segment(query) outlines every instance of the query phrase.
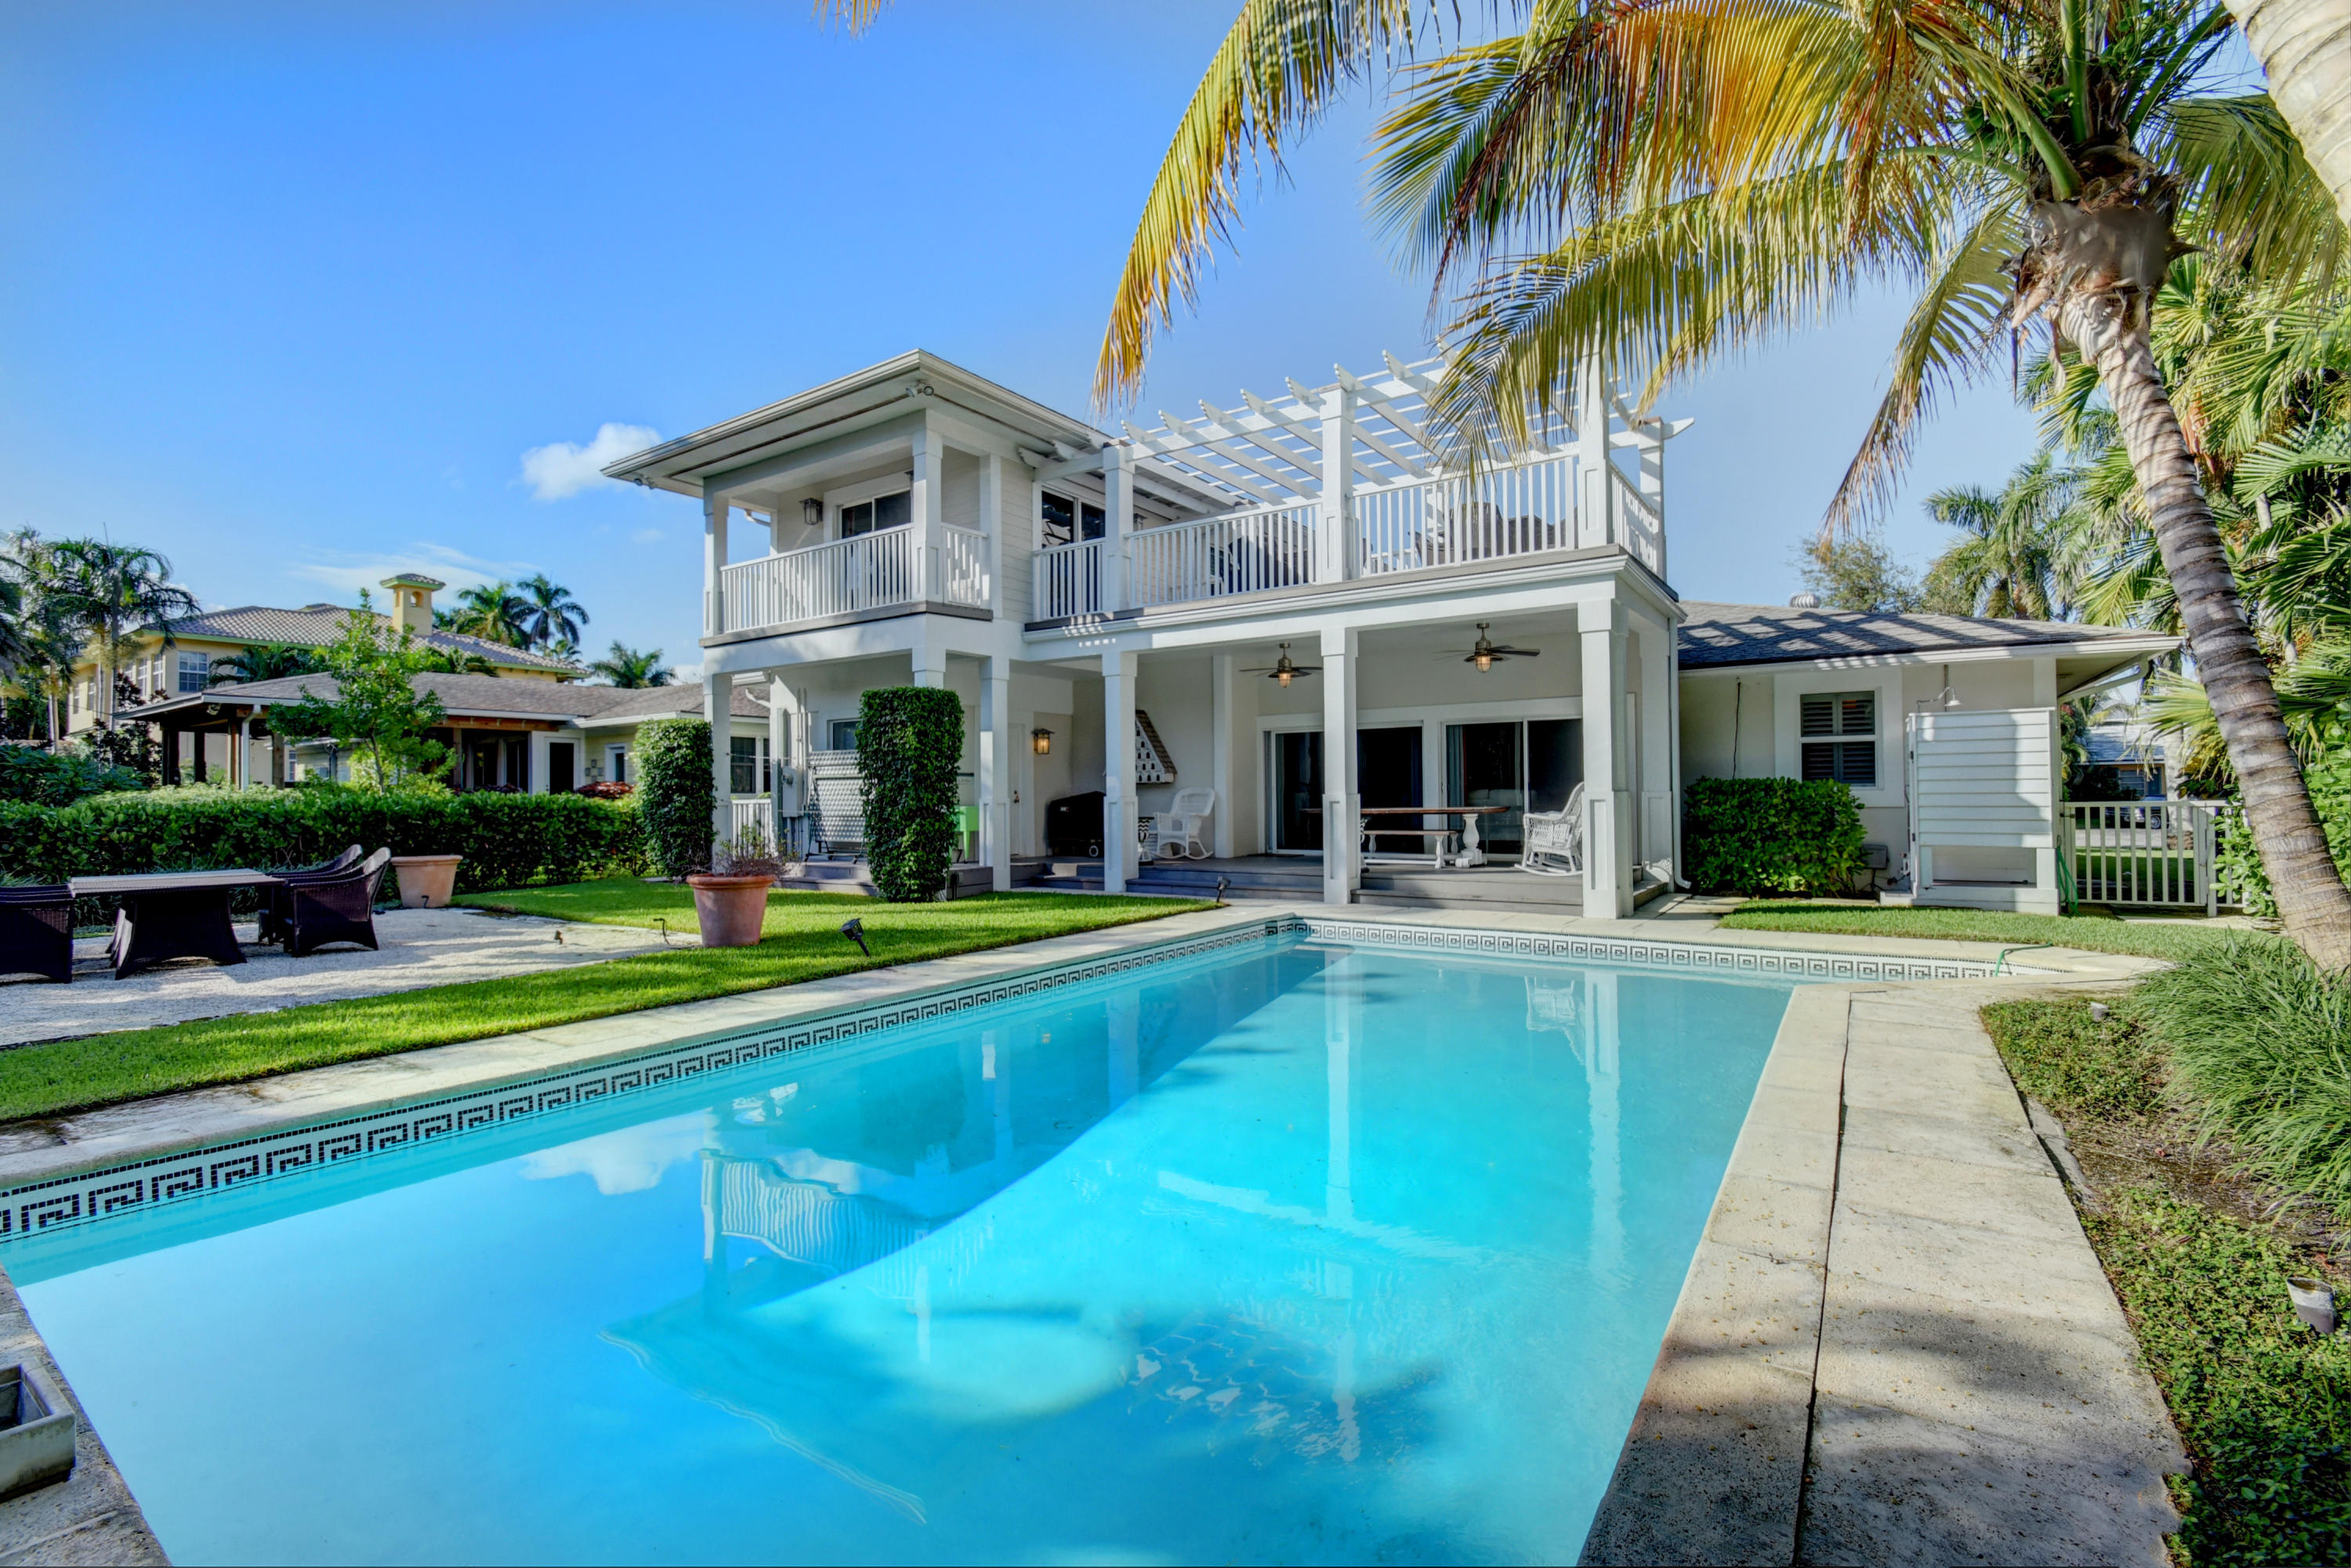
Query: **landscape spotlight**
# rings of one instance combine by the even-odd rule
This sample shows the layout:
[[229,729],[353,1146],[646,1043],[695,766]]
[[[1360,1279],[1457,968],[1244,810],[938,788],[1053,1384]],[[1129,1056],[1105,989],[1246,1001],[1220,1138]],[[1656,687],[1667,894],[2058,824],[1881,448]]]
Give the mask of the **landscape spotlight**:
[[862,918],[852,918],[839,926],[841,934],[855,943],[866,956],[871,957],[870,949],[867,946],[862,931]]

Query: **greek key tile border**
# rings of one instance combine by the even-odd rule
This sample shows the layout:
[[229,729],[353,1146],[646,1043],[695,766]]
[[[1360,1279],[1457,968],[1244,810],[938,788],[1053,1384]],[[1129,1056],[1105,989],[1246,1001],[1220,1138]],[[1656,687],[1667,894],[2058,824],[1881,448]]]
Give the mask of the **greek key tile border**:
[[1992,967],[1978,961],[1830,955],[1708,945],[1414,925],[1284,914],[1197,936],[1152,944],[1120,954],[851,1008],[667,1047],[626,1059],[359,1113],[353,1116],[0,1190],[0,1240],[105,1220],[300,1171],[450,1137],[774,1057],[1291,933],[1357,946],[1509,958],[1548,958],[1656,967],[1695,975],[1767,977],[1811,981],[1965,978],[1989,975]]
[[1315,938],[1361,946],[1510,958],[1552,958],[1622,966],[1653,967],[1698,975],[1790,978],[1819,982],[1976,978],[1992,975],[1993,965],[1979,960],[1801,952],[1669,940],[1650,940],[1386,924],[1308,915],[1301,919]]

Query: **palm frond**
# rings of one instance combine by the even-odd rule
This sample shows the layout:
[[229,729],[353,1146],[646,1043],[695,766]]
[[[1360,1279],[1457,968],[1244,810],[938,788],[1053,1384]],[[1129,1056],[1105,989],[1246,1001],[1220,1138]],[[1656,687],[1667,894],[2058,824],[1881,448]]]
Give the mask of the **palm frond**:
[[2182,228],[2196,244],[2246,267],[2257,277],[2277,279],[2314,275],[2330,279],[2343,258],[2347,235],[2330,194],[2312,169],[2296,137],[2266,93],[2237,97],[2185,99],[2168,106],[2156,126],[2163,142],[2155,154],[2176,169],[2182,186]]

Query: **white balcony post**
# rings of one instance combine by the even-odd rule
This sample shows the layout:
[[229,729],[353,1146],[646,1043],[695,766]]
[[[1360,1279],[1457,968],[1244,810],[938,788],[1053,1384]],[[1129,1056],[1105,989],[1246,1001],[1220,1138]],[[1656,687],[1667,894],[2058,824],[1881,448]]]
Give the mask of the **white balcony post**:
[[1574,444],[1578,515],[1576,534],[1578,548],[1591,548],[1610,543],[1609,511],[1611,503],[1606,473],[1610,462],[1608,406],[1604,374],[1598,360],[1588,360],[1578,367],[1575,397]]
[[1104,702],[1104,737],[1103,888],[1106,893],[1123,894],[1138,863],[1137,853],[1134,781],[1136,751],[1135,692],[1139,656],[1133,653],[1105,652],[1101,655]]
[[1114,442],[1103,448],[1102,458],[1105,502],[1105,531],[1102,542],[1102,603],[1095,608],[1103,612],[1133,607],[1130,592],[1129,537],[1132,531],[1134,496],[1131,447]]
[[779,854],[788,852],[786,821],[797,813],[797,774],[790,765],[797,716],[793,714],[791,692],[780,676],[770,674],[768,684],[768,746],[769,773],[768,780],[771,838]]
[[1339,581],[1355,575],[1357,552],[1353,518],[1353,462],[1357,410],[1357,395],[1342,383],[1325,392],[1320,412],[1322,487],[1315,553],[1314,580],[1319,582]]
[[980,801],[980,857],[992,872],[994,892],[1007,892],[1011,884],[1010,810],[1012,747],[1009,659],[998,654],[982,660],[978,731],[978,779]]
[[917,600],[937,599],[940,589],[936,564],[941,481],[945,446],[926,419],[913,441],[909,533],[913,591]]
[[705,530],[705,635],[715,636],[726,632],[723,574],[728,559],[728,528],[730,507],[725,493],[705,488],[704,496]]
[[732,838],[731,716],[733,677],[728,674],[705,674],[705,713],[711,733],[714,802],[712,838],[714,845]]
[[1212,852],[1218,858],[1230,858],[1235,854],[1234,735],[1237,660],[1233,654],[1218,653],[1212,657],[1211,708],[1212,765],[1211,782],[1217,796],[1211,820]]
[[1584,838],[1583,915],[1588,917],[1621,919],[1631,914],[1631,834],[1633,812],[1626,787],[1631,737],[1625,733],[1625,693],[1629,683],[1623,618],[1613,601],[1587,602],[1578,609],[1581,638],[1584,775],[1588,816]]
[[1663,623],[1644,614],[1638,622],[1637,678],[1632,681],[1639,694],[1635,714],[1638,731],[1634,742],[1638,748],[1637,775],[1640,793],[1638,860],[1643,869],[1662,882],[1671,876],[1674,863],[1674,738],[1677,707],[1672,688],[1672,631]]
[[1322,748],[1323,902],[1333,904],[1352,904],[1357,883],[1360,799],[1356,776],[1356,659],[1359,634],[1351,628],[1325,627],[1321,637],[1324,716]]

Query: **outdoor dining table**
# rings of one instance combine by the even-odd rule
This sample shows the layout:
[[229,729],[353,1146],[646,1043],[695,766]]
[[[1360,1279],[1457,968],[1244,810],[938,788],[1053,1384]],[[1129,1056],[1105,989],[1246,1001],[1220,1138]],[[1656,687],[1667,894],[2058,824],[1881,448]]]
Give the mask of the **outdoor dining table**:
[[[1413,817],[1435,815],[1462,818],[1459,852],[1447,855],[1441,841],[1431,857],[1438,869],[1479,866],[1488,862],[1480,847],[1476,826],[1479,816],[1507,812],[1514,808],[1504,806],[1463,806],[1416,805],[1412,806],[1364,806],[1357,808],[1367,860],[1373,835],[1379,832],[1393,833],[1408,831],[1426,836],[1437,830],[1381,828],[1368,820],[1375,816]],[[1420,857],[1382,856],[1382,860],[1417,864]],[[1321,815],[1321,808],[1306,808],[1306,815]]]
[[110,954],[117,979],[155,963],[180,957],[205,957],[224,965],[246,962],[230,921],[230,894],[238,889],[271,885],[279,880],[269,873],[235,869],[76,877],[68,883],[75,897],[110,895],[120,899]]

